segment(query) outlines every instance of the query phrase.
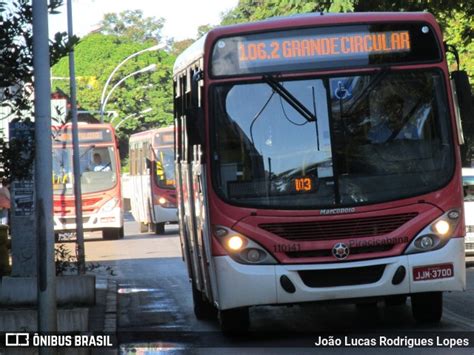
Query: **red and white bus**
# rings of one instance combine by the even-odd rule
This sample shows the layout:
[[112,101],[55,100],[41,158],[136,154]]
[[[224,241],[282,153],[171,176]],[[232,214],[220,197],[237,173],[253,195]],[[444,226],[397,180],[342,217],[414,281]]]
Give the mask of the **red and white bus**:
[[173,149],[174,139],[173,126],[150,130],[131,135],[129,141],[129,151],[130,173],[129,181],[131,193],[131,211],[135,220],[140,223],[142,233],[151,230],[158,234],[165,233],[165,224],[171,222],[177,222],[175,176],[174,153]]
[[[79,123],[79,141],[83,221],[83,231],[102,231],[104,239],[118,239],[124,237],[124,227],[120,172],[120,160],[117,141],[114,130],[110,124],[95,124]],[[54,204],[54,229],[56,234],[63,232],[70,232],[76,230],[76,222],[75,203],[73,185],[73,164],[72,125],[68,123],[60,127],[53,127],[53,182]]]
[[192,285],[195,313],[198,318],[218,316],[223,330],[239,330],[249,325],[248,307],[343,299],[359,302],[380,297],[390,303],[404,302],[410,295],[414,318],[419,321],[439,321],[442,315],[442,292],[465,290],[464,233],[463,206],[459,146],[462,142],[459,112],[448,70],[441,31],[433,16],[427,13],[354,13],[331,15],[308,14],[214,29],[182,53],[175,62],[174,74],[177,187],[182,247]]

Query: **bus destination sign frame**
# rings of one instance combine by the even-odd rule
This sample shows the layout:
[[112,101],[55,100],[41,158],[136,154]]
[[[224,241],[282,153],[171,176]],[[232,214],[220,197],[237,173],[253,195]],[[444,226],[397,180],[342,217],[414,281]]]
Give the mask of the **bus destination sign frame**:
[[426,62],[435,62],[441,60],[440,50],[434,32],[428,24],[422,23],[399,23],[392,24],[350,25],[331,27],[319,27],[262,33],[231,37],[221,38],[217,40],[214,46],[211,59],[211,73],[213,77],[233,76],[286,71],[332,69],[387,64],[402,64]]

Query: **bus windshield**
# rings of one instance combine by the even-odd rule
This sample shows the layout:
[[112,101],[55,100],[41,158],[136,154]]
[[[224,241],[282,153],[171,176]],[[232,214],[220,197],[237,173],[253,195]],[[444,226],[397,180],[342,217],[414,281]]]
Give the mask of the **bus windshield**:
[[[109,189],[115,186],[117,182],[117,174],[116,165],[114,157],[114,147],[96,147],[94,145],[80,147],[80,159],[81,185],[82,193],[90,193],[102,191]],[[53,147],[53,188],[54,194],[70,195],[73,194],[73,151],[72,147],[67,147],[63,148]]]
[[214,87],[214,108],[213,123],[215,135],[212,139],[213,183],[220,196],[231,203],[247,206],[267,208],[322,208],[377,203],[413,196],[432,191],[445,185],[453,174],[454,156],[443,80],[440,72],[431,70],[415,71],[384,71],[356,76],[310,77],[291,81],[272,78],[283,90],[270,85],[268,81],[219,85]]
[[155,176],[158,187],[163,188],[175,188],[175,171],[174,156],[174,152],[172,148],[158,148],[155,153],[156,155],[156,172]]

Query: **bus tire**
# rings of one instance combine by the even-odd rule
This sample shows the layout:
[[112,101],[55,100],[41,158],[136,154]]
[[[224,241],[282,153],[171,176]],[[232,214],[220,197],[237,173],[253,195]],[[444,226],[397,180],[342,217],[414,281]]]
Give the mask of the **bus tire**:
[[199,320],[215,320],[217,317],[217,309],[209,301],[205,299],[200,291],[196,289],[194,285],[192,285],[192,294],[193,298],[194,310],[195,317]]
[[377,312],[378,310],[378,302],[376,301],[364,301],[360,302],[356,302],[355,305],[357,310],[362,311],[370,311]]
[[156,235],[164,234],[165,232],[165,223],[157,223],[155,224],[154,225],[154,231]]
[[426,293],[420,293],[412,294],[411,297],[412,312],[413,316],[417,322],[422,323],[438,323],[441,319],[443,311],[443,297],[442,292],[428,292]]
[[218,318],[221,329],[224,334],[234,334],[243,333],[247,332],[250,324],[249,311],[249,307],[244,307],[240,308],[237,308],[225,310],[219,310],[218,314]]
[[141,222],[140,223],[140,233],[145,233],[149,231],[149,228],[147,223]]
[[122,239],[124,235],[124,232],[123,227],[121,228],[104,228],[102,231],[104,241],[105,240],[113,240]]
[[406,304],[407,296],[405,295],[389,295],[391,296],[386,296],[384,302],[385,300],[385,306],[389,307],[394,306],[399,306],[404,305]]

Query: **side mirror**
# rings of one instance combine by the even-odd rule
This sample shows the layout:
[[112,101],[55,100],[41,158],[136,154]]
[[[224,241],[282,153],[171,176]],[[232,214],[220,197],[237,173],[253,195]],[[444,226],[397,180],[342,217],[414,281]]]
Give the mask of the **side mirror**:
[[474,112],[472,103],[472,99],[471,88],[466,71],[452,71],[451,75],[458,102],[461,119],[464,124],[474,120]]

